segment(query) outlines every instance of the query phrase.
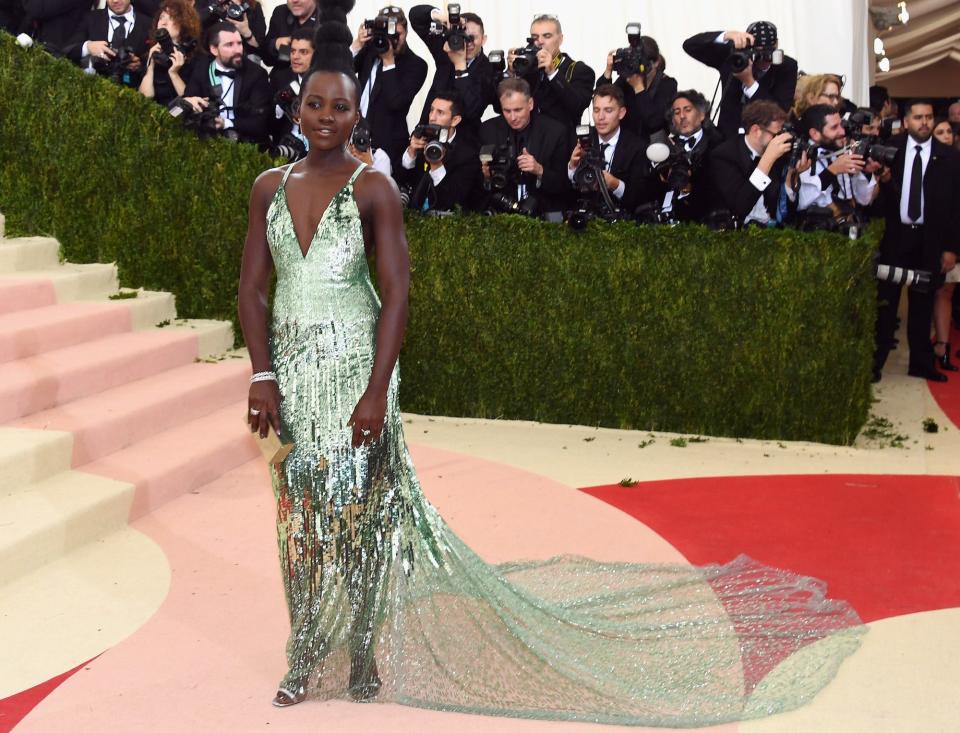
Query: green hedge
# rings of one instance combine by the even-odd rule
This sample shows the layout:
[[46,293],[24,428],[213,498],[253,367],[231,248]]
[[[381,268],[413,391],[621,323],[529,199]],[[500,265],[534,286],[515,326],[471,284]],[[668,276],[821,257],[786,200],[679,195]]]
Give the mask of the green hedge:
[[[855,243],[837,236],[780,231],[716,234],[699,227],[656,228],[594,223],[584,235],[554,225],[512,217],[464,217],[437,219],[407,218],[412,260],[411,320],[401,364],[403,409],[427,414],[533,420],[722,435],[850,443],[868,416],[875,289],[867,273],[875,235]],[[0,206],[12,230],[57,235],[71,261],[118,261],[122,283],[174,291],[181,316],[233,319],[249,187],[257,174],[272,163],[248,147],[220,141],[198,142],[156,105],[35,51],[23,51],[0,33]]]

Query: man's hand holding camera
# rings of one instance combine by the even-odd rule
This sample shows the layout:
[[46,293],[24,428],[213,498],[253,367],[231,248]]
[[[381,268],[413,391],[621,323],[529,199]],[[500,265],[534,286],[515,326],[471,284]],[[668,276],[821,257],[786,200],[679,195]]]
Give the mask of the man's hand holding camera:
[[[202,97],[184,97],[184,101],[188,102],[197,114],[201,113],[209,107],[209,99]],[[224,120],[221,116],[214,119],[214,126],[219,130],[224,128]]]
[[531,174],[537,177],[541,177],[544,172],[544,168],[528,150],[525,146],[523,151],[517,158],[517,165],[519,170],[523,173]]
[[117,54],[107,41],[88,41],[87,48],[90,56],[103,59],[112,59]]
[[[637,95],[646,90],[644,74],[634,74],[629,76],[625,80]],[[607,79],[612,79],[615,61],[615,50],[611,50],[608,54],[606,68],[604,74]]]
[[765,174],[769,176],[776,161],[791,151],[793,143],[793,135],[788,132],[781,132],[773,136],[773,137],[763,153],[758,163],[757,168]]
[[865,170],[866,162],[861,155],[851,153],[847,153],[837,157],[827,168],[834,176],[838,176],[842,174],[855,175]]

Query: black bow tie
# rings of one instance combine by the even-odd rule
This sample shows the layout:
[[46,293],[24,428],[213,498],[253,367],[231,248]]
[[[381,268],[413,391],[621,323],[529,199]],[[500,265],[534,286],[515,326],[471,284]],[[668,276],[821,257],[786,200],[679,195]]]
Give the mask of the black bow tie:
[[221,70],[217,69],[216,74],[219,76],[226,77],[231,79],[235,79],[237,75],[236,70]]
[[111,19],[115,22],[119,24],[125,24],[127,19],[123,16],[111,15]]
[[689,150],[694,148],[697,142],[695,137],[685,137],[687,138],[681,136],[679,139],[684,146]]

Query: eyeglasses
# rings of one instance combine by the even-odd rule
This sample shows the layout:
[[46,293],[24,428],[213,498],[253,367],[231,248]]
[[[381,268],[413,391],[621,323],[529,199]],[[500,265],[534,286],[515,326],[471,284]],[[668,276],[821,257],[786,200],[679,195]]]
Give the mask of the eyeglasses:
[[819,96],[826,98],[835,102],[837,102],[841,99],[841,95],[837,94],[822,94]]

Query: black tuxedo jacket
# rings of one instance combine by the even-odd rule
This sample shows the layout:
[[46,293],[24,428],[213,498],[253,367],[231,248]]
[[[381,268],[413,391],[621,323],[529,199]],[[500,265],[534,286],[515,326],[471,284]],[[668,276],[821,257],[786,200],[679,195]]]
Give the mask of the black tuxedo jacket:
[[714,205],[708,208],[726,207],[741,221],[745,220],[761,197],[771,218],[776,214],[782,177],[782,169],[786,156],[781,157],[770,173],[771,184],[761,193],[749,180],[760,159],[753,160],[743,136],[741,135],[726,140],[711,151],[707,163]]
[[[234,80],[234,128],[239,135],[241,141],[266,145],[268,141],[267,137],[269,116],[273,114],[273,107],[269,81],[266,72],[258,65],[248,59],[244,58],[242,67]],[[184,96],[209,97],[211,90],[209,71],[212,60],[209,56],[201,55],[197,59],[190,77],[186,82]]]
[[433,5],[417,5],[410,9],[408,17],[412,28],[424,42],[434,59],[436,70],[421,115],[421,122],[427,122],[432,101],[440,91],[456,90],[460,95],[463,107],[461,129],[476,137],[479,133],[482,115],[495,98],[498,78],[485,53],[481,52],[470,65],[466,75],[456,77],[454,67],[443,47],[445,43],[443,37],[429,34]]
[[[570,186],[567,174],[567,166],[573,146],[572,137],[563,125],[548,117],[535,114],[527,128],[518,132],[512,130],[502,116],[490,119],[481,124],[480,144],[511,145],[519,156],[524,146],[545,169],[538,186],[537,178],[530,174],[522,174],[520,182],[527,186],[529,193],[537,197],[542,211],[555,211],[563,209],[570,194]],[[508,195],[515,196],[515,190],[507,190]]]
[[92,0],[23,0],[23,17],[21,21],[21,30],[48,47],[51,52],[62,54],[79,26],[83,24],[85,18],[96,5]]
[[[659,72],[650,86],[638,95],[623,76],[619,77],[614,83],[623,93],[627,114],[620,125],[639,135],[648,137],[657,131],[667,129],[669,121],[668,117],[673,99],[678,89],[678,82],[673,78]],[[607,77],[600,75],[597,80],[597,87],[611,82]]]
[[[941,270],[940,257],[945,250],[960,254],[960,230],[957,226],[957,213],[960,209],[960,154],[933,138],[931,153],[923,179],[924,220],[923,233],[922,269],[937,273]],[[888,264],[907,264],[903,258],[909,254],[901,240],[900,204],[905,170],[906,146],[916,144],[905,133],[897,143],[899,150],[892,166],[892,180],[881,187],[886,228],[880,247],[881,259]]]
[[[745,105],[740,81],[734,77],[730,62],[730,45],[715,43],[715,39],[724,31],[711,31],[690,37],[683,44],[684,51],[697,60],[719,71],[723,89],[717,127],[726,138],[736,137],[741,126],[742,109]],[[764,100],[774,101],[785,111],[789,111],[793,105],[798,73],[797,60],[785,55],[783,62],[780,66],[773,66],[758,80],[759,88],[748,102]]]
[[[649,163],[646,157],[646,149],[648,145],[648,140],[621,126],[620,133],[609,169],[610,173],[625,184],[624,194],[619,203],[623,211],[627,213],[632,213],[642,201],[641,196],[644,181],[649,169]],[[599,147],[600,142],[595,129],[592,133],[592,146]]]
[[[583,62],[575,61],[565,54],[561,54],[561,61],[558,71],[551,82],[542,70],[536,69],[526,77],[531,86],[536,109],[539,113],[561,123],[572,136],[576,126],[580,124],[583,113],[592,99],[596,76],[594,70]],[[499,113],[499,103],[496,107]]]
[[[388,71],[379,70],[369,96],[368,112],[366,118],[371,130],[374,145],[384,150],[390,157],[394,170],[399,166],[402,153],[409,143],[409,131],[407,123],[407,116],[414,99],[425,81],[428,69],[426,62],[408,49],[395,55],[395,67]],[[354,59],[362,93],[370,78],[373,68],[380,60],[379,55],[367,44]]]
[[[710,124],[703,127],[703,134],[691,153],[696,163],[691,178],[691,192],[682,198],[674,197],[672,201],[673,216],[679,221],[688,222],[702,221],[716,205],[713,184],[711,180],[708,162],[713,151],[723,142],[723,136]],[[640,190],[640,203],[654,201],[661,207],[665,196],[670,189],[657,170],[650,167]],[[752,173],[752,166],[746,174]]]
[[[290,62],[279,62],[275,40],[282,37],[289,37],[295,29],[316,25],[319,9],[319,5],[312,15],[302,23],[295,17],[286,4],[282,3],[273,10],[264,41],[260,42],[259,36],[260,49],[252,49],[268,64],[274,67],[279,66],[288,66]],[[256,35],[252,21],[250,30]]]
[[[88,41],[106,41],[109,21],[107,9],[90,11],[78,26],[64,50],[66,55],[77,64],[81,61],[82,45]],[[152,18],[134,8],[134,23],[133,28],[126,28],[126,45],[131,47],[143,64],[140,75],[146,63],[146,44],[152,22]]]
[[475,205],[482,176],[478,157],[479,149],[479,142],[468,133],[462,130],[460,124],[458,131],[445,156],[444,163],[446,174],[439,185],[435,185],[427,170],[422,153],[418,154],[413,169],[406,169],[401,166],[397,169],[396,176],[399,184],[412,186],[414,193],[412,199],[420,206],[425,199],[430,200],[430,210],[453,210],[457,205],[467,210]]

